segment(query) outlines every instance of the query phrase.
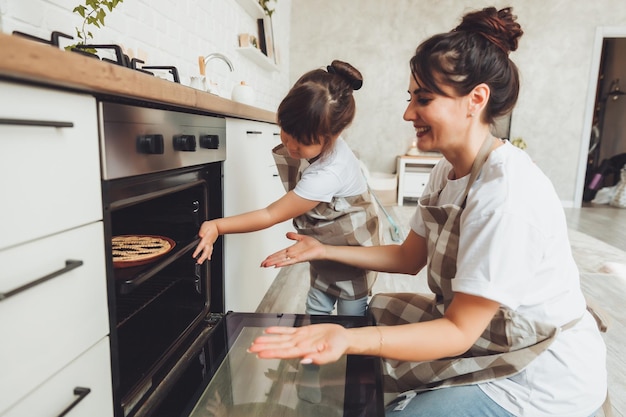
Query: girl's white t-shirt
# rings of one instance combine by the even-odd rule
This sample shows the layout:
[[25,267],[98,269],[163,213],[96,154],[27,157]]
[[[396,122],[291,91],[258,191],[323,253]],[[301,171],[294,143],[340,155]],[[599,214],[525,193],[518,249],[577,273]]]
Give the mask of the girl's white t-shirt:
[[334,197],[350,197],[359,195],[367,191],[367,183],[363,174],[358,160],[345,141],[340,137],[335,140],[333,148],[326,154],[315,161],[303,171],[302,176],[293,191],[299,196],[308,200],[330,203]]
[[[507,143],[491,152],[479,176],[470,189],[466,206],[461,216],[460,235],[456,277],[452,282],[453,291],[475,295],[496,301],[534,320],[560,327],[578,318],[583,317],[574,327],[560,333],[552,345],[524,370],[513,377],[479,384],[482,390],[503,408],[517,416],[533,416],[588,417],[601,406],[607,391],[606,348],[594,320],[586,310],[586,303],[580,287],[579,272],[572,256],[563,208],[551,183],[525,152]],[[438,203],[461,205],[469,175],[456,180],[447,180],[452,165],[444,159],[432,171],[424,194],[442,189]],[[418,208],[411,221],[411,230],[425,237],[425,227]]]

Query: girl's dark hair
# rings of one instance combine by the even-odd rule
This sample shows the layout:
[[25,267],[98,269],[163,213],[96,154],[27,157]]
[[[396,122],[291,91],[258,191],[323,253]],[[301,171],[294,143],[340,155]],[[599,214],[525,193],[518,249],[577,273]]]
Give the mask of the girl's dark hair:
[[459,97],[469,94],[474,87],[482,83],[488,84],[491,91],[490,98],[484,113],[484,121],[490,124],[498,117],[508,114],[516,104],[519,92],[519,73],[517,67],[509,58],[509,53],[517,49],[519,38],[524,34],[510,6],[499,10],[493,7],[489,7],[466,14],[458,26],[450,32],[436,35],[426,40],[419,46],[410,62],[411,71],[414,78],[419,80],[422,86],[437,94],[446,95],[439,85],[449,85]]
[[322,144],[322,154],[333,146],[330,139],[336,136],[352,122],[356,108],[352,92],[361,88],[363,81],[361,73],[351,65],[345,62],[334,60],[325,70],[317,69],[306,73],[297,81],[279,105],[277,113],[277,122],[281,129],[303,145]]

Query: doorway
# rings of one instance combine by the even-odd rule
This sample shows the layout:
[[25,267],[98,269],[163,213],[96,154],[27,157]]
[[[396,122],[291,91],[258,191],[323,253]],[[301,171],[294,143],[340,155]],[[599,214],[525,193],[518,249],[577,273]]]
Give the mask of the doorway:
[[592,65],[586,114],[580,153],[579,170],[574,203],[579,207],[584,203],[592,200],[599,189],[614,185],[619,181],[619,171],[626,162],[626,120],[623,116],[626,112],[626,28],[601,27],[597,29],[592,58]]

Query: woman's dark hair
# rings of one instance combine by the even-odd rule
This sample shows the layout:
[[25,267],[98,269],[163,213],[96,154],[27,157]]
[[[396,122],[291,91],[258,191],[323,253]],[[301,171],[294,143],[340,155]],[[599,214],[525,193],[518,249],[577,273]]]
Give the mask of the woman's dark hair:
[[410,62],[411,71],[414,78],[419,80],[422,86],[437,94],[446,95],[439,85],[449,85],[459,97],[469,94],[473,88],[479,84],[484,83],[490,87],[491,92],[489,101],[484,113],[485,122],[492,124],[496,118],[508,114],[516,104],[519,92],[519,73],[517,67],[509,58],[509,53],[517,49],[519,38],[524,34],[510,7],[498,10],[492,6],[465,15],[458,26],[450,32],[435,35],[420,44]]
[[303,145],[323,144],[322,153],[331,148],[332,144],[330,139],[336,136],[352,122],[356,109],[353,91],[361,88],[363,81],[361,73],[351,65],[342,61],[334,60],[325,70],[317,69],[306,73],[297,81],[279,105],[277,113],[277,122],[283,131],[290,135]]

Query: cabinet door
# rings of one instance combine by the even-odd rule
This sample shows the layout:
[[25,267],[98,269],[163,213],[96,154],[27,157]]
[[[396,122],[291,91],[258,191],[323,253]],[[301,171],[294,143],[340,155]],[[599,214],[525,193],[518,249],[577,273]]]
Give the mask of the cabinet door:
[[[102,221],[26,244],[0,251],[0,264],[2,268],[0,285],[0,315],[0,413],[107,335],[109,330]],[[52,277],[35,285],[29,286],[47,277]]]
[[52,377],[9,410],[3,417],[22,417],[27,416],[52,417],[57,416],[74,404],[66,415],[68,417],[113,417],[113,406],[110,357],[109,338],[106,337]]
[[0,210],[0,249],[18,244],[102,219],[102,210],[96,100],[90,96],[57,91],[43,88],[0,82],[0,176],[2,183],[2,203]]
[[[227,156],[224,166],[224,215],[229,216],[263,208],[285,195],[271,152],[274,147],[280,143],[278,126],[272,124],[235,119],[227,119]],[[226,309],[236,311],[255,311],[279,271],[273,268],[269,269],[261,268],[260,263],[268,255],[290,244],[284,235],[293,229],[290,219],[268,229],[244,234],[225,235],[225,289]]]

